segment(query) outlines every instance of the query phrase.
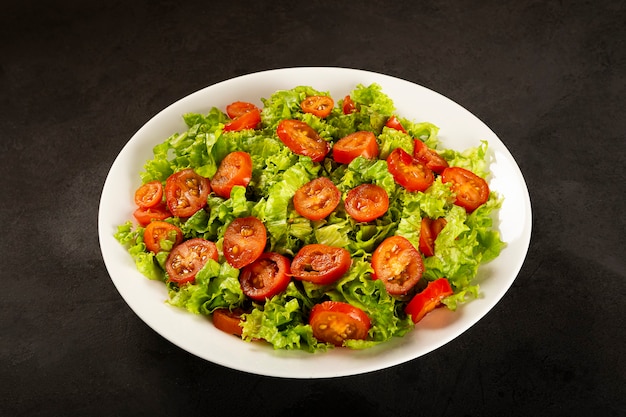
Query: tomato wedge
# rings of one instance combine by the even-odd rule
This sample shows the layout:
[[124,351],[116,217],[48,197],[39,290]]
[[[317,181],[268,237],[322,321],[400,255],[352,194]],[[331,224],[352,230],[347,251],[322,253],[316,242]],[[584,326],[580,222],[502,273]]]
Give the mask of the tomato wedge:
[[207,203],[207,198],[210,192],[210,183],[208,179],[197,174],[194,170],[189,168],[170,175],[166,181],[165,191],[167,204],[169,210],[173,215],[181,217],[189,217],[204,207]]
[[382,280],[388,293],[392,295],[402,295],[407,293],[418,283],[422,276],[424,269],[422,258],[419,252],[406,238],[399,236],[392,236],[387,238],[377,247],[373,253],[371,262],[373,267],[376,279]]
[[464,208],[470,213],[483,204],[488,200],[490,192],[488,185],[486,181],[469,170],[459,167],[449,167],[444,170],[441,176],[443,183],[452,183],[451,189],[456,195],[456,199],[455,204]]
[[399,120],[395,115],[392,115],[387,121],[385,125],[386,126],[393,129],[401,131],[405,133],[407,133],[407,132]]
[[318,177],[303,186],[297,190],[293,198],[294,208],[300,215],[310,220],[316,221],[327,217],[336,208],[340,201],[341,197],[341,193],[331,180],[326,177]]
[[261,114],[259,109],[256,108],[246,112],[227,123],[225,125],[223,129],[225,132],[236,131],[240,131],[246,129],[254,129],[258,127],[261,122]]
[[302,247],[293,259],[291,265],[291,275],[298,280],[311,282],[320,285],[327,285],[336,281],[347,272],[351,265],[351,260],[350,253],[344,248],[333,247],[321,244],[310,244]]
[[230,195],[232,188],[237,185],[245,187],[249,184],[252,174],[252,159],[248,153],[241,151],[236,151],[228,154],[221,162],[217,171],[210,182],[212,190],[219,196],[228,199]]
[[362,340],[366,340],[371,325],[371,321],[365,312],[359,308],[345,302],[329,301],[325,301],[312,307],[309,319],[309,323],[312,328],[314,337],[319,340],[326,343],[330,343],[336,346],[342,346],[346,340],[351,339]]
[[225,230],[223,241],[223,249],[224,255],[228,263],[235,268],[241,268],[254,262],[263,252],[266,244],[267,234],[264,224],[257,217],[248,217],[234,219]]
[[138,207],[133,213],[133,215],[136,220],[141,226],[145,226],[154,220],[163,220],[167,218],[172,216],[164,202],[159,203],[156,207],[144,208]]
[[405,308],[405,312],[410,315],[413,322],[416,323],[420,321],[425,315],[437,307],[445,297],[452,295],[453,291],[450,284],[446,278],[440,278],[428,283],[427,287],[421,292],[415,295],[407,305]]
[[322,161],[330,150],[329,144],[312,128],[304,122],[297,120],[288,119],[280,122],[277,128],[277,134],[281,141],[295,153],[301,155],[310,157],[314,162],[318,162]]
[[169,280],[181,284],[194,281],[196,275],[210,259],[217,261],[219,256],[215,243],[201,238],[195,238],[185,241],[174,247],[168,256],[165,265]]
[[420,232],[419,249],[424,256],[429,257],[434,255],[434,243],[439,233],[445,226],[448,222],[443,218],[438,218],[433,220],[424,216],[421,222]]
[[331,97],[327,96],[310,96],[303,100],[301,104],[301,108],[303,112],[312,114],[320,118],[326,118],[331,112],[334,106],[334,102]]
[[434,181],[434,176],[433,171],[420,161],[414,158],[401,148],[395,148],[389,155],[387,159],[388,170],[393,176],[395,181],[409,191],[413,192],[426,190]]
[[448,162],[442,157],[434,150],[428,147],[425,143],[418,139],[414,139],[414,157],[418,160],[424,164],[430,169],[436,173],[441,174],[445,168],[449,166]]
[[215,327],[224,332],[235,335],[240,336],[242,335],[242,326],[241,328],[242,316],[245,313],[243,309],[237,308],[233,309],[232,311],[227,308],[218,308],[212,312],[212,320]]
[[230,104],[226,107],[226,113],[231,119],[235,119],[240,116],[253,110],[258,110],[258,107],[252,103],[240,101],[237,101]]
[[346,212],[358,222],[367,222],[372,221],[384,215],[389,207],[389,199],[386,191],[380,186],[373,184],[361,184],[348,192],[345,199],[345,206]]
[[347,115],[357,111],[356,105],[355,104],[351,98],[350,95],[346,95],[344,98],[342,106],[342,111],[344,115]]
[[255,301],[263,301],[276,295],[283,292],[287,287],[290,281],[290,261],[283,255],[273,252],[265,252],[253,262],[243,268],[239,277],[240,285],[243,292],[246,296]]
[[160,181],[154,180],[156,181],[151,181],[142,185],[135,191],[134,198],[135,203],[138,207],[143,208],[150,208],[155,206],[162,202],[163,192],[163,186]]
[[367,159],[374,159],[378,157],[379,151],[376,136],[371,131],[357,131],[338,140],[333,147],[333,159],[338,163],[348,164],[359,155]]
[[171,249],[183,241],[183,234],[180,228],[170,223],[162,221],[151,221],[146,227],[144,231],[144,242],[147,249],[154,253],[157,253],[163,250],[171,251]]

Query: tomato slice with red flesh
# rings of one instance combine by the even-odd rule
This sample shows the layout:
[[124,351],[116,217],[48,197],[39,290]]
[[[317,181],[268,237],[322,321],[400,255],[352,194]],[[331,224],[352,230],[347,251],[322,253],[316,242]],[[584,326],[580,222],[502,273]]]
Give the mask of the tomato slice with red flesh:
[[356,106],[354,102],[351,98],[350,95],[346,95],[344,98],[342,106],[342,111],[344,115],[347,115],[357,111],[357,110]]
[[287,287],[290,281],[291,272],[289,259],[282,255],[274,252],[265,252],[253,262],[243,268],[239,277],[240,285],[243,292],[246,296],[255,301],[263,301],[283,292]]
[[448,280],[445,278],[440,278],[428,283],[427,287],[421,292],[415,295],[407,305],[405,308],[405,312],[410,315],[413,322],[416,323],[420,321],[425,315],[440,305],[443,299],[453,294],[453,291]]
[[303,121],[289,119],[281,121],[277,128],[277,134],[281,141],[296,154],[310,157],[315,162],[321,162],[329,152],[330,148],[329,144],[312,128]]
[[367,222],[372,221],[384,215],[389,207],[389,199],[386,191],[380,186],[373,184],[361,184],[348,192],[345,199],[345,208],[347,213],[358,222]]
[[251,179],[252,173],[252,159],[248,153],[241,151],[236,151],[228,154],[221,162],[217,171],[210,182],[212,190],[219,196],[228,199],[230,195],[232,188],[237,185],[247,187]]
[[302,216],[310,220],[315,221],[325,218],[332,213],[339,203],[341,198],[341,193],[331,180],[325,177],[319,177],[309,182],[297,190],[293,198],[294,209]]
[[180,228],[170,223],[162,221],[151,221],[146,227],[144,231],[144,242],[147,249],[154,253],[157,253],[163,250],[171,251],[171,249],[182,242],[184,237]]
[[138,207],[143,208],[150,208],[155,206],[162,202],[163,192],[163,186],[160,181],[154,180],[156,181],[151,181],[142,185],[135,191],[134,198],[135,203]]
[[420,161],[414,158],[401,148],[395,148],[389,155],[387,159],[388,170],[393,176],[395,181],[407,190],[412,192],[425,191],[434,181],[434,176],[433,171]]
[[223,249],[224,255],[228,263],[235,268],[241,268],[252,263],[261,256],[266,245],[267,233],[264,225],[257,217],[248,217],[234,219],[225,230],[223,242]]
[[303,112],[312,114],[320,118],[325,118],[331,113],[334,106],[334,102],[332,98],[328,96],[317,95],[315,96],[310,96],[303,100],[301,104],[301,108]]
[[414,157],[418,160],[424,164],[430,169],[436,173],[441,174],[445,168],[449,166],[448,162],[442,157],[434,150],[428,147],[425,143],[418,139],[414,139]]
[[385,126],[402,132],[407,133],[407,132],[399,120],[395,115],[392,115],[387,121],[385,125]]
[[337,163],[348,164],[359,155],[367,159],[374,159],[378,157],[379,151],[376,136],[371,131],[357,131],[338,140],[333,147],[333,158]]
[[452,191],[456,194],[455,204],[464,208],[470,213],[483,204],[487,202],[490,192],[489,187],[486,181],[469,170],[459,167],[449,167],[444,170],[441,176],[443,183],[450,183]]
[[351,265],[351,259],[350,254],[345,248],[333,247],[321,244],[310,244],[302,247],[294,257],[291,264],[291,275],[298,280],[311,282],[320,285],[327,285],[336,281],[340,278],[347,272]]
[[165,191],[167,204],[169,210],[173,215],[185,218],[189,217],[207,205],[207,198],[210,192],[210,184],[209,179],[201,176],[192,169],[188,168],[170,175],[166,181]]
[[161,202],[156,206],[148,208],[143,208],[139,207],[133,212],[133,216],[141,226],[145,226],[149,224],[152,220],[163,220],[167,218],[172,216],[165,202]]
[[381,280],[384,284],[388,293],[392,295],[403,295],[409,292],[421,279],[424,269],[422,258],[417,249],[405,238],[401,236],[392,236],[387,238],[377,247],[373,253],[371,263],[374,270],[375,278]]
[[420,232],[419,249],[422,254],[427,257],[434,256],[435,241],[438,235],[448,222],[443,218],[432,219],[424,217],[421,222]]
[[241,336],[243,331],[241,326],[242,316],[246,312],[242,309],[238,308],[233,309],[232,311],[227,308],[218,308],[212,312],[212,320],[215,327],[223,332],[234,335]]
[[182,284],[194,281],[197,273],[202,269],[209,259],[217,261],[219,256],[215,243],[201,238],[194,238],[183,242],[174,247],[168,256],[165,265],[169,280],[177,283]]
[[254,110],[259,110],[257,106],[252,103],[248,102],[241,101],[237,101],[227,105],[226,110],[227,115],[232,119],[236,119],[244,114]]
[[228,132],[245,130],[246,129],[256,129],[261,122],[261,114],[259,109],[255,108],[235,118],[229,122],[224,125],[223,131]]
[[325,301],[321,303],[314,305],[309,316],[309,324],[311,325],[314,337],[323,342],[332,344],[336,346],[342,346],[346,340],[366,340],[371,325],[371,321],[365,312],[357,307],[344,302],[332,301]]

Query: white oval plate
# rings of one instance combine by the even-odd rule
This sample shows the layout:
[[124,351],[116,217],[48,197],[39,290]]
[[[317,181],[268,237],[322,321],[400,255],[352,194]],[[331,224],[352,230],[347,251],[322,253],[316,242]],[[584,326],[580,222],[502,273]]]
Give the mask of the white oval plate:
[[[186,351],[222,366],[260,375],[291,378],[324,378],[352,375],[383,369],[417,358],[442,346],[463,333],[489,312],[511,286],[523,263],[529,246],[531,231],[531,207],[527,187],[517,164],[505,146],[487,126],[464,108],[447,98],[426,88],[401,79],[366,71],[341,68],[303,68],[264,71],[235,78],[202,89],[170,105],[146,123],[127,143],[113,163],[103,188],[99,212],[99,238],[104,261],[114,284],[131,309],[149,326],[165,338]],[[163,283],[148,280],[137,271],[129,253],[113,238],[118,226],[132,218],[134,190],[140,185],[139,174],[147,160],[152,158],[152,148],[176,132],[182,133],[187,129],[181,116],[188,112],[207,113],[213,106],[224,109],[227,104],[237,100],[249,101],[261,106],[260,98],[268,98],[276,90],[308,85],[320,91],[328,91],[338,101],[360,84],[367,85],[377,82],[394,101],[398,114],[415,121],[429,121],[440,127],[440,137],[443,147],[461,150],[478,145],[481,140],[488,140],[492,157],[490,187],[505,197],[498,219],[501,238],[508,244],[498,258],[480,268],[478,279],[483,297],[463,305],[454,312],[444,309],[438,309],[426,317],[408,335],[362,351],[335,349],[324,353],[312,354],[299,351],[277,351],[267,344],[258,342],[248,343],[217,330],[206,317],[196,316],[166,304],[167,292]]]

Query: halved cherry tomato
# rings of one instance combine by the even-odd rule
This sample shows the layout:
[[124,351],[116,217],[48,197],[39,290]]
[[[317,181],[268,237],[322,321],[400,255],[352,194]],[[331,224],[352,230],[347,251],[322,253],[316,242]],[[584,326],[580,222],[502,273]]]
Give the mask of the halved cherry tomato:
[[323,177],[318,177],[303,186],[297,190],[293,198],[294,207],[297,212],[304,217],[312,221],[320,220],[326,217],[336,208],[340,201],[341,197],[341,193],[329,178]]
[[342,346],[346,340],[351,339],[362,340],[366,340],[371,325],[371,321],[365,312],[359,308],[345,302],[329,301],[325,301],[317,305],[312,308],[309,318],[309,324],[311,325],[314,337],[323,342],[330,343],[336,346]]
[[165,203],[161,202],[156,206],[148,208],[143,208],[139,207],[134,211],[133,215],[137,221],[140,225],[145,226],[154,220],[163,220],[167,218],[172,216]]
[[425,143],[418,139],[414,139],[414,157],[424,164],[433,171],[439,174],[441,174],[445,168],[449,166],[448,162],[443,158],[434,150],[428,147]]
[[303,112],[312,114],[318,117],[323,118],[327,117],[331,112],[334,106],[334,102],[332,98],[328,96],[308,96],[301,104],[301,108]]
[[387,121],[385,125],[385,126],[407,133],[407,132],[399,120],[395,115],[392,115]]
[[378,158],[379,150],[375,134],[369,131],[357,131],[338,140],[333,147],[333,159],[339,163],[348,164],[359,155],[367,159],[373,159]]
[[389,294],[394,295],[404,295],[418,283],[422,276],[424,269],[422,258],[419,252],[406,238],[399,236],[392,236],[387,238],[377,247],[373,253],[371,262],[373,267],[376,279],[382,280]]
[[345,248],[333,247],[321,244],[310,244],[302,247],[294,257],[291,264],[291,273],[294,278],[303,281],[308,281],[316,284],[323,285],[331,284],[336,281],[347,272],[351,265],[351,259],[350,254]]
[[373,184],[361,184],[348,192],[345,199],[345,208],[347,213],[352,217],[359,222],[368,222],[377,219],[385,214],[389,206],[389,199],[386,191],[380,186]]
[[265,252],[253,262],[243,268],[239,277],[240,286],[244,294],[251,299],[257,301],[261,301],[283,292],[287,287],[290,281],[290,261],[283,255],[273,252]]
[[349,94],[344,97],[342,108],[343,114],[347,115],[357,111],[356,105],[355,104],[351,98]]
[[483,204],[488,200],[490,192],[488,185],[486,181],[469,170],[459,167],[449,167],[444,170],[441,177],[443,183],[452,183],[452,190],[456,195],[456,204],[464,208],[470,213]]
[[226,112],[231,119],[234,119],[243,115],[244,114],[256,109],[258,111],[258,107],[252,103],[240,101],[237,101],[230,104],[226,107]]
[[389,155],[387,159],[388,170],[393,176],[395,181],[409,191],[413,192],[426,190],[434,181],[434,173],[425,164],[414,158],[401,148],[395,148]]
[[277,134],[281,141],[295,153],[301,155],[310,157],[315,162],[319,162],[323,160],[329,151],[329,145],[314,129],[304,122],[297,120],[282,120],[277,127]]
[[135,203],[138,207],[145,208],[150,208],[155,206],[160,203],[161,203],[163,195],[163,187],[160,181],[154,180],[156,181],[151,181],[142,185],[135,191],[134,198]]
[[228,199],[232,189],[235,185],[246,187],[251,180],[252,172],[252,159],[248,153],[241,151],[236,151],[228,154],[221,162],[217,171],[210,182],[212,190],[219,196]]
[[225,124],[223,129],[225,132],[234,131],[240,131],[246,129],[254,129],[258,127],[261,122],[261,114],[259,109],[255,108],[237,117],[231,121]]
[[169,250],[179,244],[183,241],[183,234],[180,228],[170,223],[162,221],[151,221],[146,227],[144,231],[144,241],[146,248],[154,253],[157,253],[165,249],[162,244],[164,239],[168,241]]
[[242,329],[241,325],[242,319],[242,315],[245,313],[243,309],[237,308],[231,311],[227,308],[219,308],[213,311],[212,316],[213,323],[216,328],[229,334],[240,336],[242,335]]
[[254,262],[263,252],[266,244],[267,234],[264,224],[257,217],[248,217],[234,219],[226,229],[224,234],[223,247],[224,255],[229,264],[235,268],[241,268]]
[[197,174],[194,170],[189,168],[172,174],[166,181],[165,190],[167,205],[171,213],[176,216],[183,217],[189,217],[205,206],[207,203],[207,198],[210,192],[210,183],[208,179]]
[[434,255],[434,243],[439,233],[445,226],[447,222],[444,218],[438,218],[434,220],[424,217],[421,222],[419,246],[419,249],[424,256],[429,257]]
[[194,238],[189,240],[185,241],[174,247],[168,256],[165,265],[169,280],[180,284],[194,281],[197,273],[202,269],[209,259],[218,260],[218,252],[215,243],[201,238]]
[[427,287],[421,292],[414,296],[405,308],[405,312],[411,315],[411,319],[415,323],[419,322],[426,314],[438,306],[444,298],[453,294],[453,291],[447,279],[444,278],[440,278],[428,283]]

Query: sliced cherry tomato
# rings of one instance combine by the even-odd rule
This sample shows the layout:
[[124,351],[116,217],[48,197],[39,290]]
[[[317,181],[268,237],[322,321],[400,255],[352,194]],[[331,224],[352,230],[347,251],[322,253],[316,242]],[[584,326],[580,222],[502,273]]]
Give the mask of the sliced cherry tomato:
[[290,261],[283,255],[273,252],[265,252],[253,262],[243,268],[239,277],[240,285],[243,292],[246,296],[255,301],[263,301],[276,295],[283,292],[287,287],[290,281]]
[[452,190],[456,195],[456,204],[464,208],[470,213],[483,204],[488,200],[490,192],[488,185],[486,181],[469,170],[459,167],[449,167],[444,170],[441,177],[443,183],[452,183]]
[[216,328],[229,334],[240,336],[242,335],[242,329],[241,325],[242,319],[242,315],[245,313],[243,309],[237,308],[231,311],[227,308],[219,308],[213,311],[212,316],[213,323]]
[[440,278],[428,283],[427,287],[421,292],[414,296],[405,308],[405,312],[410,315],[413,322],[416,323],[420,321],[426,314],[438,306],[444,298],[453,294],[453,291],[447,279],[445,278]]
[[[144,241],[146,248],[154,253],[158,253],[162,250],[170,250],[183,241],[183,234],[180,228],[170,223],[162,221],[151,221],[146,227],[144,231]],[[165,240],[169,241],[167,243],[163,242]]]
[[448,162],[442,157],[434,150],[428,147],[425,143],[418,139],[414,139],[414,157],[424,164],[433,171],[439,174],[441,174],[445,168],[449,166]]
[[332,98],[328,96],[308,96],[301,104],[301,108],[303,112],[312,114],[320,118],[324,118],[328,116],[331,112],[334,106],[334,102]]
[[361,184],[348,192],[345,199],[345,206],[346,212],[358,222],[368,222],[377,219],[385,214],[389,206],[389,199],[386,191],[381,187],[374,184]]
[[137,221],[140,225],[145,226],[154,220],[163,220],[167,218],[172,216],[165,203],[161,202],[156,206],[148,208],[143,208],[139,207],[134,211],[133,215]]
[[229,264],[235,268],[241,268],[254,262],[263,252],[266,244],[267,234],[266,229],[262,222],[256,217],[247,217],[234,219],[226,229],[224,234],[223,247],[224,255]]
[[447,222],[444,218],[438,218],[434,220],[424,217],[421,222],[419,246],[419,250],[424,256],[429,257],[434,255],[434,243],[439,233],[445,226]]
[[344,97],[342,108],[343,114],[347,115],[357,111],[356,105],[355,104],[351,98],[349,94]]
[[424,269],[422,258],[419,252],[406,238],[399,236],[391,236],[384,240],[374,251],[372,257],[372,265],[375,274],[375,278],[382,280],[389,294],[394,295],[404,295],[418,283],[422,276]]
[[366,340],[371,325],[371,321],[365,312],[359,308],[345,302],[329,301],[314,305],[311,311],[309,318],[309,323],[312,328],[314,337],[323,342],[330,343],[336,346],[342,346],[346,340],[351,339],[362,340]]
[[252,103],[240,101],[237,101],[230,104],[226,107],[226,113],[231,119],[235,119],[240,116],[253,110],[258,110],[258,107]]
[[341,193],[331,180],[325,177],[318,177],[303,186],[297,190],[293,198],[294,207],[297,212],[304,217],[310,220],[316,221],[325,218],[336,208],[340,201],[341,197]]
[[395,181],[409,191],[413,192],[426,190],[434,181],[434,173],[425,164],[414,158],[401,148],[395,148],[389,155],[387,159],[388,170],[393,176]]
[[176,216],[183,217],[189,217],[204,207],[207,203],[207,198],[210,192],[210,183],[208,179],[199,175],[192,169],[185,169],[171,175],[166,181],[165,190],[167,205],[171,213]]
[[213,177],[210,182],[212,190],[219,196],[228,199],[230,195],[232,188],[237,185],[246,187],[251,180],[252,172],[252,159],[248,153],[241,151],[230,152],[222,161],[216,173]]
[[315,162],[319,162],[323,160],[329,151],[329,145],[314,129],[304,122],[297,120],[282,120],[277,127],[277,134],[281,141],[295,153],[301,155],[310,157]]
[[294,278],[303,281],[308,281],[316,284],[323,285],[331,284],[336,281],[347,272],[351,265],[351,260],[350,253],[344,248],[333,247],[321,244],[310,244],[302,247],[293,259],[291,265],[291,273]]
[[201,238],[194,238],[189,240],[185,241],[174,247],[168,256],[165,265],[169,280],[181,284],[194,281],[197,273],[202,269],[209,259],[218,260],[218,252],[215,243]]
[[163,187],[160,181],[154,180],[156,181],[151,181],[140,186],[136,191],[134,195],[134,200],[136,205],[141,208],[150,208],[155,206],[161,203],[163,195]]
[[333,159],[338,163],[348,164],[359,155],[367,159],[373,159],[378,158],[379,150],[375,134],[369,131],[357,131],[338,140],[333,147]]
[[407,132],[399,120],[395,115],[392,115],[387,121],[385,125],[386,126],[390,128],[394,129],[407,133]]
[[260,110],[257,108],[249,111],[237,117],[231,121],[225,124],[223,130],[227,132],[232,131],[240,131],[246,129],[256,129],[261,122],[261,115]]

